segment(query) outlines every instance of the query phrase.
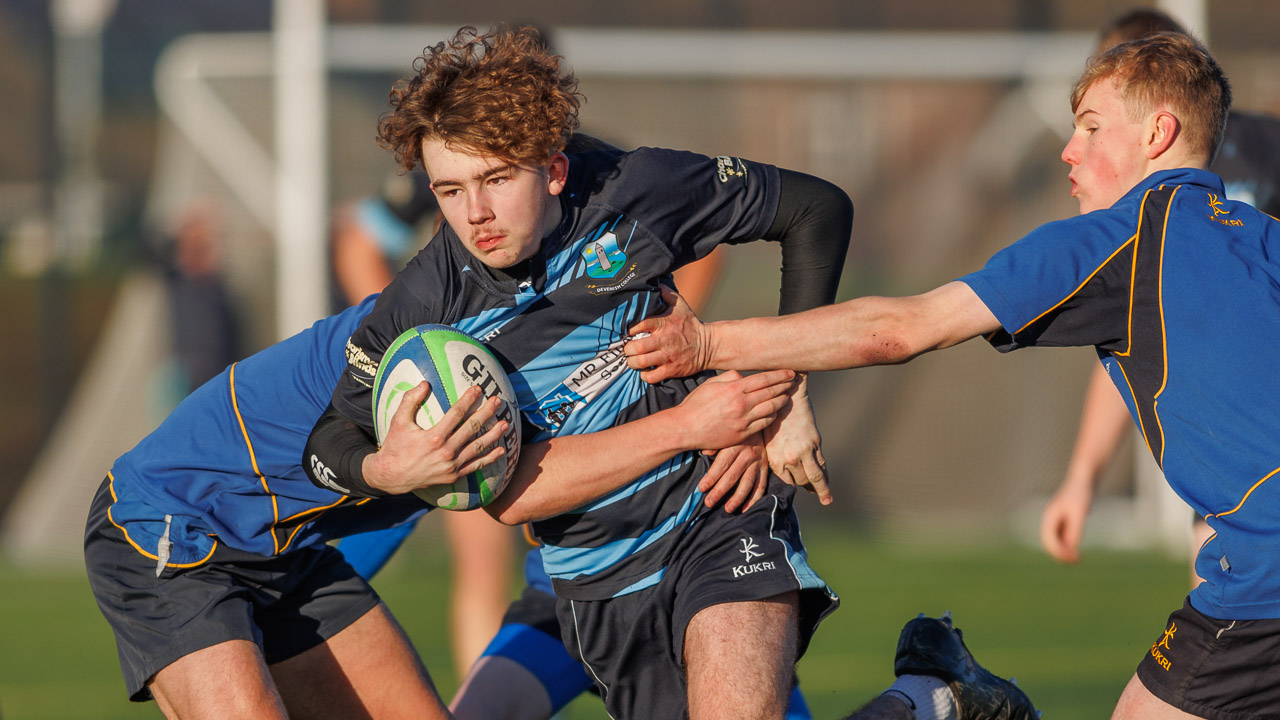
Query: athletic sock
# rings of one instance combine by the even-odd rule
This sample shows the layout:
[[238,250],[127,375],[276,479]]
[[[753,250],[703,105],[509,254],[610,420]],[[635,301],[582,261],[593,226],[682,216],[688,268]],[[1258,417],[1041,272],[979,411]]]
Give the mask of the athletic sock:
[[898,677],[890,688],[883,693],[904,701],[912,710],[916,720],[958,720],[958,706],[954,695],[945,681],[932,676],[906,674]]

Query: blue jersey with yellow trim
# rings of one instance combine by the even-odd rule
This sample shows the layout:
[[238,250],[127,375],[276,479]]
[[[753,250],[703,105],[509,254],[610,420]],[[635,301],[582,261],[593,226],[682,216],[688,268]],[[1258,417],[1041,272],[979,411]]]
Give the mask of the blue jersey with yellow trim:
[[[756,240],[767,231],[778,209],[778,169],[727,157],[715,158],[672,150],[645,148],[630,152],[599,151],[571,155],[567,187],[560,196],[563,219],[530,262],[528,277],[502,277],[476,262],[447,224],[383,293],[374,310],[353,336],[348,352],[350,366],[334,393],[334,406],[350,419],[369,428],[370,383],[384,351],[403,330],[426,322],[453,325],[484,341],[508,371],[525,419],[527,442],[606,429],[678,404],[702,378],[675,380],[649,386],[627,364],[621,350],[629,326],[661,309],[659,283],[670,283],[672,270],[708,254],[720,243]],[[683,453],[613,493],[571,513],[533,524],[557,595],[577,599],[602,599],[657,583],[680,532],[705,510],[696,483],[710,462],[698,453]]]
[[219,541],[241,550],[271,556],[338,537],[409,522],[430,508],[413,494],[373,500],[351,498],[314,485],[300,467],[307,436],[329,402],[330,393],[345,365],[343,348],[351,332],[372,309],[376,295],[230,367],[189,395],[155,430],[115,462],[109,475],[114,499],[109,515],[139,551],[154,558],[167,552],[169,566],[197,565],[209,556]]
[[1242,202],[1226,200],[1222,180],[1205,170],[1185,169],[1154,173],[1109,208],[1043,226],[994,256],[983,270],[960,279],[973,289],[1005,328],[988,339],[1001,351],[1030,346],[1096,346],[1108,373],[1120,390],[1143,437],[1172,487],[1216,532],[1197,555],[1196,570],[1206,581],[1190,594],[1193,605],[1208,616],[1226,619],[1280,618],[1280,479],[1273,479],[1280,469],[1280,377],[1274,358],[1280,339],[1280,222]]

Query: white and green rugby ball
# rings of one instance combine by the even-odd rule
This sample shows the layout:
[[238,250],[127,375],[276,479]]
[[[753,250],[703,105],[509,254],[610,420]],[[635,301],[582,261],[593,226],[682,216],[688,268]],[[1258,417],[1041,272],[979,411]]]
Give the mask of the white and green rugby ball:
[[518,460],[521,438],[521,428],[515,394],[505,370],[484,344],[464,332],[445,325],[427,324],[405,331],[388,348],[378,368],[373,385],[373,415],[377,441],[381,446],[404,394],[425,380],[430,383],[431,391],[415,416],[417,424],[424,428],[433,427],[468,388],[476,384],[483,388],[486,398],[496,395],[502,399],[502,407],[484,429],[489,429],[495,421],[506,420],[509,426],[502,439],[505,452],[498,460],[451,484],[414,490],[415,494],[435,507],[451,510],[469,510],[486,505],[503,490],[513,474]]

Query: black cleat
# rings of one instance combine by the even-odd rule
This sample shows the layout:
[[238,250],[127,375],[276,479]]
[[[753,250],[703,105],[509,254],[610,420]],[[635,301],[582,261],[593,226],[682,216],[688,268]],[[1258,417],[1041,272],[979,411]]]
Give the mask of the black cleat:
[[902,630],[896,652],[894,669],[896,677],[911,674],[937,677],[948,684],[957,699],[960,720],[1037,720],[1040,716],[1029,698],[1011,681],[998,677],[979,665],[964,643],[961,631],[953,627],[948,611],[940,618],[929,618],[922,615],[908,622]]

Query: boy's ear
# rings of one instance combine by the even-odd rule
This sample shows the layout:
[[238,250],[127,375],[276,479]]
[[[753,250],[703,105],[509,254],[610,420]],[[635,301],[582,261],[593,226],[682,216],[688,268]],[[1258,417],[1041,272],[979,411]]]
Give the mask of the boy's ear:
[[562,151],[552,156],[548,164],[548,190],[551,195],[558,195],[564,188],[567,181],[568,165],[568,158]]
[[1181,132],[1181,124],[1178,118],[1172,113],[1166,110],[1160,110],[1153,115],[1149,124],[1149,133],[1144,151],[1148,160],[1154,159],[1162,155],[1170,149]]

